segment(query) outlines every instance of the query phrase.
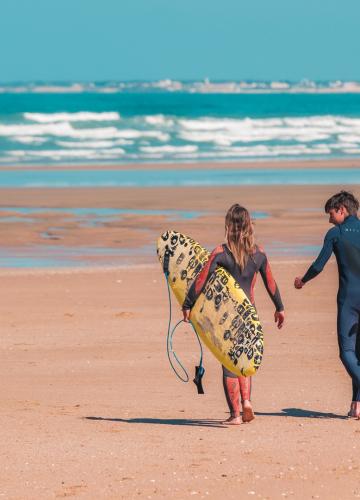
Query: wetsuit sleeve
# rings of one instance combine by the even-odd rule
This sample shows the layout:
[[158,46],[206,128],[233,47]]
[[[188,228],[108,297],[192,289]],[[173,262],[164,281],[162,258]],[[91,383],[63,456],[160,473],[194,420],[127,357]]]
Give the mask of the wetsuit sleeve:
[[212,274],[218,266],[223,266],[226,262],[226,257],[224,249],[222,244],[214,249],[205,265],[196,278],[192,284],[184,301],[183,305],[183,309],[191,309],[195,303],[197,299],[204,287],[207,281]]
[[279,290],[272,273],[266,254],[263,254],[261,264],[259,270],[263,281],[267,291],[271,299],[275,306],[277,311],[283,311],[284,309]]
[[322,271],[325,265],[329,259],[333,251],[333,245],[337,235],[336,227],[327,232],[325,237],[323,246],[317,258],[309,268],[305,274],[302,278],[303,284],[314,278]]

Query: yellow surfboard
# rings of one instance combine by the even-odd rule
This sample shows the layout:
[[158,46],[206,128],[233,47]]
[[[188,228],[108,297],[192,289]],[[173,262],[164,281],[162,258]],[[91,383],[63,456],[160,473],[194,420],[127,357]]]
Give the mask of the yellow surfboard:
[[[263,353],[263,331],[256,310],[240,286],[225,269],[218,267],[208,280],[191,311],[191,321],[200,338],[204,342],[221,364],[236,375],[250,376],[254,374],[261,364]],[[165,251],[168,257],[168,282],[180,305],[182,305],[190,287],[208,259],[210,254],[194,240],[180,233],[169,230],[160,236],[157,242],[157,251],[160,262],[164,265]]]

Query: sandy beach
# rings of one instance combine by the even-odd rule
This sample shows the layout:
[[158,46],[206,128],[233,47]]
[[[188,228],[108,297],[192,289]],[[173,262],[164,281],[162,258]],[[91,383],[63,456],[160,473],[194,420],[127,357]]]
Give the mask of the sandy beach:
[[[322,275],[299,292],[293,289],[293,277],[304,272],[315,256],[309,249],[321,246],[324,234],[330,226],[322,210],[324,201],[341,186],[232,186],[228,187],[56,189],[1,189],[1,217],[14,215],[8,207],[49,208],[39,214],[25,214],[22,220],[1,223],[2,247],[8,250],[51,247],[86,248],[107,247],[120,253],[116,264],[90,255],[87,268],[1,269],[0,309],[2,320],[1,353],[1,427],[2,431],[0,496],[8,499],[89,498],[294,498],[347,499],[360,497],[359,474],[359,422],[345,418],[351,398],[351,384],[338,357],[336,331],[337,266],[332,258]],[[223,222],[225,210],[235,201],[266,215],[256,220],[257,239],[268,251],[287,312],[286,325],[282,331],[276,331],[273,321],[273,307],[259,279],[255,300],[265,329],[266,352],[263,363],[254,380],[253,402],[257,417],[251,424],[228,428],[220,423],[228,414],[222,387],[220,366],[208,351],[205,355],[204,395],[197,395],[194,383],[182,384],[173,374],[166,358],[167,294],[164,279],[155,254],[155,238],[168,227],[189,234],[210,249],[223,239]],[[114,220],[92,225],[82,223],[70,210],[83,207],[158,210],[157,216],[129,212]],[[183,327],[175,338],[177,351],[191,374],[198,359],[198,345],[189,328]],[[199,212],[190,218],[166,212],[171,211]],[[69,208],[70,216],[51,211],[57,208]],[[130,250],[123,264],[120,258],[124,249]],[[175,318],[180,318],[180,309],[175,307]],[[359,196],[360,190],[356,185],[352,191]]]

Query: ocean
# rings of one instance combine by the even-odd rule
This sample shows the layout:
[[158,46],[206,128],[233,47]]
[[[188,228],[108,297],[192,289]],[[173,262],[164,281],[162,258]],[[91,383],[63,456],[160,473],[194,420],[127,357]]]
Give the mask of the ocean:
[[0,86],[0,166],[65,165],[155,163],[214,162],[296,159],[336,159],[360,157],[360,92],[335,92],[336,84],[326,83],[315,88],[308,84],[303,87],[277,83],[257,84],[249,82],[245,85],[226,83],[218,85],[174,82],[142,84],[115,84],[61,85],[37,84]]

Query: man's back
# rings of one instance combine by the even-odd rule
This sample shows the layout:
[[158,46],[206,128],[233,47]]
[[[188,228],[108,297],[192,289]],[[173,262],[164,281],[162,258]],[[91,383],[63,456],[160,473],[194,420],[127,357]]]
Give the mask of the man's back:
[[356,291],[359,296],[353,297],[351,295],[347,298],[360,303],[360,220],[355,216],[350,215],[343,223],[328,231],[333,233],[333,250],[338,262],[340,284],[339,295],[339,299],[346,299],[345,295]]

